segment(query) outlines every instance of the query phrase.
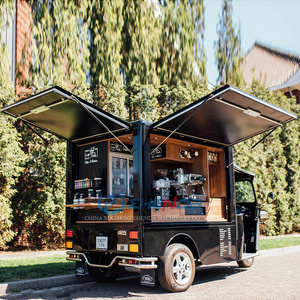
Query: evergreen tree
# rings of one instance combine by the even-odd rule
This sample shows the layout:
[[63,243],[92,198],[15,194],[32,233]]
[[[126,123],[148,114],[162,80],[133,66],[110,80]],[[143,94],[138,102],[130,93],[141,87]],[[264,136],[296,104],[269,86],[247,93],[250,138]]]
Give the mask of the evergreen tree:
[[[235,146],[235,161],[242,167],[256,174],[255,182],[255,188],[260,205],[267,200],[267,194],[272,191],[275,195],[275,199],[273,203],[264,203],[262,209],[266,210],[269,216],[263,229],[263,233],[271,235],[289,233],[293,230],[299,230],[300,226],[299,217],[300,210],[299,183],[299,176],[300,170],[299,159],[300,155],[298,147],[299,134],[298,125],[298,121],[293,121],[278,128],[262,142],[251,151],[248,150],[264,135],[256,137]],[[299,115],[299,108],[283,95],[271,92],[260,86],[255,83],[248,92],[253,95],[288,111],[293,111]]]
[[[36,91],[46,88],[50,85],[59,85],[70,90],[76,85],[77,94],[82,94],[86,85],[89,61],[87,14],[88,1],[56,1],[46,0],[44,1],[32,1],[34,23],[31,34],[27,36],[27,44],[32,45],[32,52],[28,55],[32,56],[31,74],[27,83]],[[18,193],[12,197],[12,205],[14,212],[14,223],[20,234],[24,229],[30,237],[34,233],[36,246],[61,246],[63,242],[64,230],[65,173],[65,162],[63,158],[65,151],[65,142],[50,134],[39,131],[49,143],[45,143],[32,131],[22,123],[17,127],[22,137],[23,150],[27,157],[24,166],[24,170],[19,178],[17,186]],[[49,144],[61,151],[61,155],[51,148]]]
[[124,3],[120,0],[111,0],[103,1],[91,0],[89,3],[89,22],[88,22],[90,30],[90,62],[91,66],[90,73],[90,82],[93,87],[100,85],[104,85],[108,84],[119,85],[123,83],[123,78],[121,72],[122,50],[122,29],[124,25],[122,12]]
[[124,0],[123,14],[124,22],[122,33],[122,69],[125,85],[140,84],[159,84],[159,79],[156,68],[156,63],[159,56],[159,46],[162,42],[159,37],[160,31],[160,21],[158,17],[159,12],[153,1]]
[[[13,121],[3,114],[0,114],[0,198],[0,249],[6,249],[6,243],[10,241],[15,234],[12,228],[12,218],[13,212],[10,200],[12,196],[16,191],[14,187],[16,183],[17,178],[22,170],[21,166],[25,158],[20,146],[18,133],[13,125]],[[6,44],[3,42],[2,35],[6,27],[11,25],[9,22],[9,15],[13,14],[14,1],[3,1],[0,5],[0,108],[13,102],[14,98],[14,88],[10,80],[11,68],[8,48]]]
[[236,27],[233,23],[232,16],[232,0],[223,0],[222,10],[217,27],[218,40],[214,44],[216,60],[218,71],[218,82],[227,83],[233,84],[237,86],[241,86],[242,82],[241,75],[239,67],[241,60],[241,43],[240,28],[236,29]]
[[171,0],[163,2],[165,5],[162,9],[162,18],[163,26],[160,41],[160,47],[161,51],[158,66],[158,72],[161,84],[174,85],[182,83],[201,83],[206,82],[206,66],[204,46],[204,8],[203,1],[190,1],[186,0],[176,1]]
[[80,85],[86,82],[86,75],[89,69],[88,30],[87,22],[88,0],[78,2],[69,0],[59,1],[46,0],[42,1],[32,0],[34,25],[32,30],[33,34],[29,36],[32,52],[33,62],[31,67],[32,79],[30,75],[27,84],[37,86],[48,86],[56,84]]

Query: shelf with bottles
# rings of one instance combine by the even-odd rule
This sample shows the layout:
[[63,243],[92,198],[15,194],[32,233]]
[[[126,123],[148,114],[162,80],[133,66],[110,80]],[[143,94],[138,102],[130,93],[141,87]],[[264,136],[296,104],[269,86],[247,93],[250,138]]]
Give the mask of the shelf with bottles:
[[100,178],[92,178],[94,179],[84,178],[86,179],[76,180],[74,182],[74,188],[75,190],[86,189],[94,188],[98,189],[100,188],[102,179]]
[[211,164],[218,165],[219,163],[219,154],[216,152],[208,151],[208,160],[209,164]]
[[66,207],[70,207],[76,209],[85,209],[98,208],[103,207],[101,208],[106,208],[109,210],[114,210],[121,207],[125,209],[132,205],[131,201],[131,197],[102,197],[101,194],[92,195],[88,195],[86,198],[82,192],[79,197],[78,194],[80,193],[75,193],[74,196],[73,204],[66,204]]
[[[79,205],[91,203],[96,204],[98,203],[98,200],[102,198],[102,192],[99,188],[97,189],[92,188],[88,188],[87,193],[86,191],[76,192],[74,193],[73,200],[73,204],[75,205]],[[83,188],[80,189],[87,189],[87,187]]]

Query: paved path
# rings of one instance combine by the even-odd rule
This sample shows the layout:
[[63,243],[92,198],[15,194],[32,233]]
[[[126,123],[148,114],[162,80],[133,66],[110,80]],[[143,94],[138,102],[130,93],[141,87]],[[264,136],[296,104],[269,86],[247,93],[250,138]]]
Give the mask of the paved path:
[[236,263],[222,264],[211,266],[202,266],[197,269],[196,277],[194,283],[187,292],[179,293],[170,293],[166,292],[158,285],[153,288],[148,288],[140,286],[138,277],[118,281],[108,284],[100,284],[94,283],[82,290],[76,290],[63,299],[119,299],[130,298],[130,300],[139,299],[154,299],[165,300],[188,299],[289,299],[300,299],[300,246],[293,247],[269,250],[263,251],[262,255],[256,258],[252,267],[248,269],[242,269],[237,267]]

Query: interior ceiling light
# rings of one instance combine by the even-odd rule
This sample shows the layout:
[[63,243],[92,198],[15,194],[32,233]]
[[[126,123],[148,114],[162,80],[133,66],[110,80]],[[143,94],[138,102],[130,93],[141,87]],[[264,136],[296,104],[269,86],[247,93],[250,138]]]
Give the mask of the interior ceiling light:
[[250,116],[254,117],[258,117],[262,114],[260,112],[252,110],[248,108],[249,109],[243,110],[243,114],[244,113]]
[[41,105],[43,106],[40,106],[36,108],[30,110],[30,113],[33,114],[38,114],[45,111],[48,111],[50,108],[45,105]]
[[258,111],[253,110],[249,108],[245,109],[234,104],[230,103],[227,102],[221,99],[216,98],[218,99],[214,99],[218,102],[225,104],[229,106],[237,109],[243,111],[243,113],[247,114],[248,115],[253,117],[257,117],[261,116],[261,113]]

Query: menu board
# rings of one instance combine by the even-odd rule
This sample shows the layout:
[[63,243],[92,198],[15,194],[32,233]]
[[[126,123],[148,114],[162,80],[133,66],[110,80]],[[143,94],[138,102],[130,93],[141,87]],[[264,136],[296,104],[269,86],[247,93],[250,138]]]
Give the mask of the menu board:
[[232,255],[232,230],[230,226],[221,226],[223,227],[219,227],[219,235],[220,253],[220,257],[222,258],[231,257]]

